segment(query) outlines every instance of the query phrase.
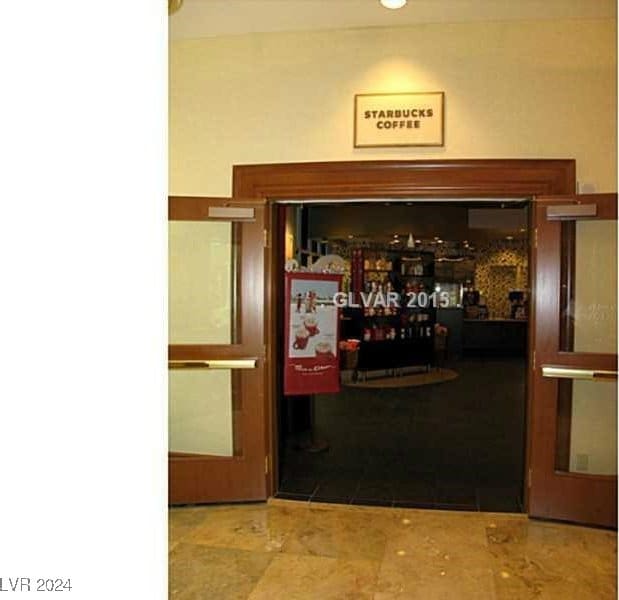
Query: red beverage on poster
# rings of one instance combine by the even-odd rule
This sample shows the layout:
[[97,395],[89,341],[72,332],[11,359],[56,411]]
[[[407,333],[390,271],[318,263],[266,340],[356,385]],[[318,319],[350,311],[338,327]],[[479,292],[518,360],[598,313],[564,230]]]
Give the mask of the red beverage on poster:
[[340,392],[340,384],[338,348],[339,328],[339,309],[334,303],[334,297],[341,289],[342,275],[300,272],[291,272],[285,274],[285,336],[284,395],[303,395]]

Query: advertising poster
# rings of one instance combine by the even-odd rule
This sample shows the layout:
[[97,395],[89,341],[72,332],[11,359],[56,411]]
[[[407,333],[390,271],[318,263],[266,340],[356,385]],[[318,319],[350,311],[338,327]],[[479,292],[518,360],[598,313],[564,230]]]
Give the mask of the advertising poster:
[[318,393],[331,393],[340,391],[338,348],[339,311],[334,302],[334,296],[340,289],[342,275],[299,272],[286,273],[285,318],[285,343],[284,394],[289,395],[306,395]]

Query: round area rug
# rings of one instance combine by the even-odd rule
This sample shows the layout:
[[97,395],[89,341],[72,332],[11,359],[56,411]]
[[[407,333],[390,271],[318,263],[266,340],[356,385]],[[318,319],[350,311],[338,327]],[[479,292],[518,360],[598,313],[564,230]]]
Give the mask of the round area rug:
[[396,388],[422,386],[442,383],[456,379],[459,375],[455,370],[441,368],[443,369],[434,369],[427,373],[425,372],[406,375],[395,377],[379,377],[357,382],[342,382],[346,387],[369,388]]

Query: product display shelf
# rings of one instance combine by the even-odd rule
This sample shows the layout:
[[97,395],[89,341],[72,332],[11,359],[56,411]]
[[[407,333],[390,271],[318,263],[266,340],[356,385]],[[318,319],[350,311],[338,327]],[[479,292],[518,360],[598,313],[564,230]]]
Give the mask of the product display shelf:
[[[374,370],[397,370],[411,366],[423,366],[429,369],[433,362],[434,346],[434,326],[436,322],[436,308],[431,295],[434,291],[434,253],[409,250],[383,252],[373,251],[356,251],[353,255],[353,289],[361,307],[346,310],[350,325],[348,332],[361,341],[355,376]],[[398,307],[383,307],[382,300],[389,300],[388,294],[397,295]],[[380,268],[374,268],[376,262],[380,262]]]

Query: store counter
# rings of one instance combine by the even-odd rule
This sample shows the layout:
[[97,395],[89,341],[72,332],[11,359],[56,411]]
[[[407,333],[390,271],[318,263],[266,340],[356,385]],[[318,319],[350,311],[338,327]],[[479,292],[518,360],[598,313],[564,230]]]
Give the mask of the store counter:
[[448,328],[447,349],[447,356],[453,359],[457,359],[461,357],[463,348],[462,347],[463,315],[463,308],[437,308],[437,322]]
[[526,356],[528,321],[511,319],[463,319],[462,342],[464,354],[499,354],[515,356]]

